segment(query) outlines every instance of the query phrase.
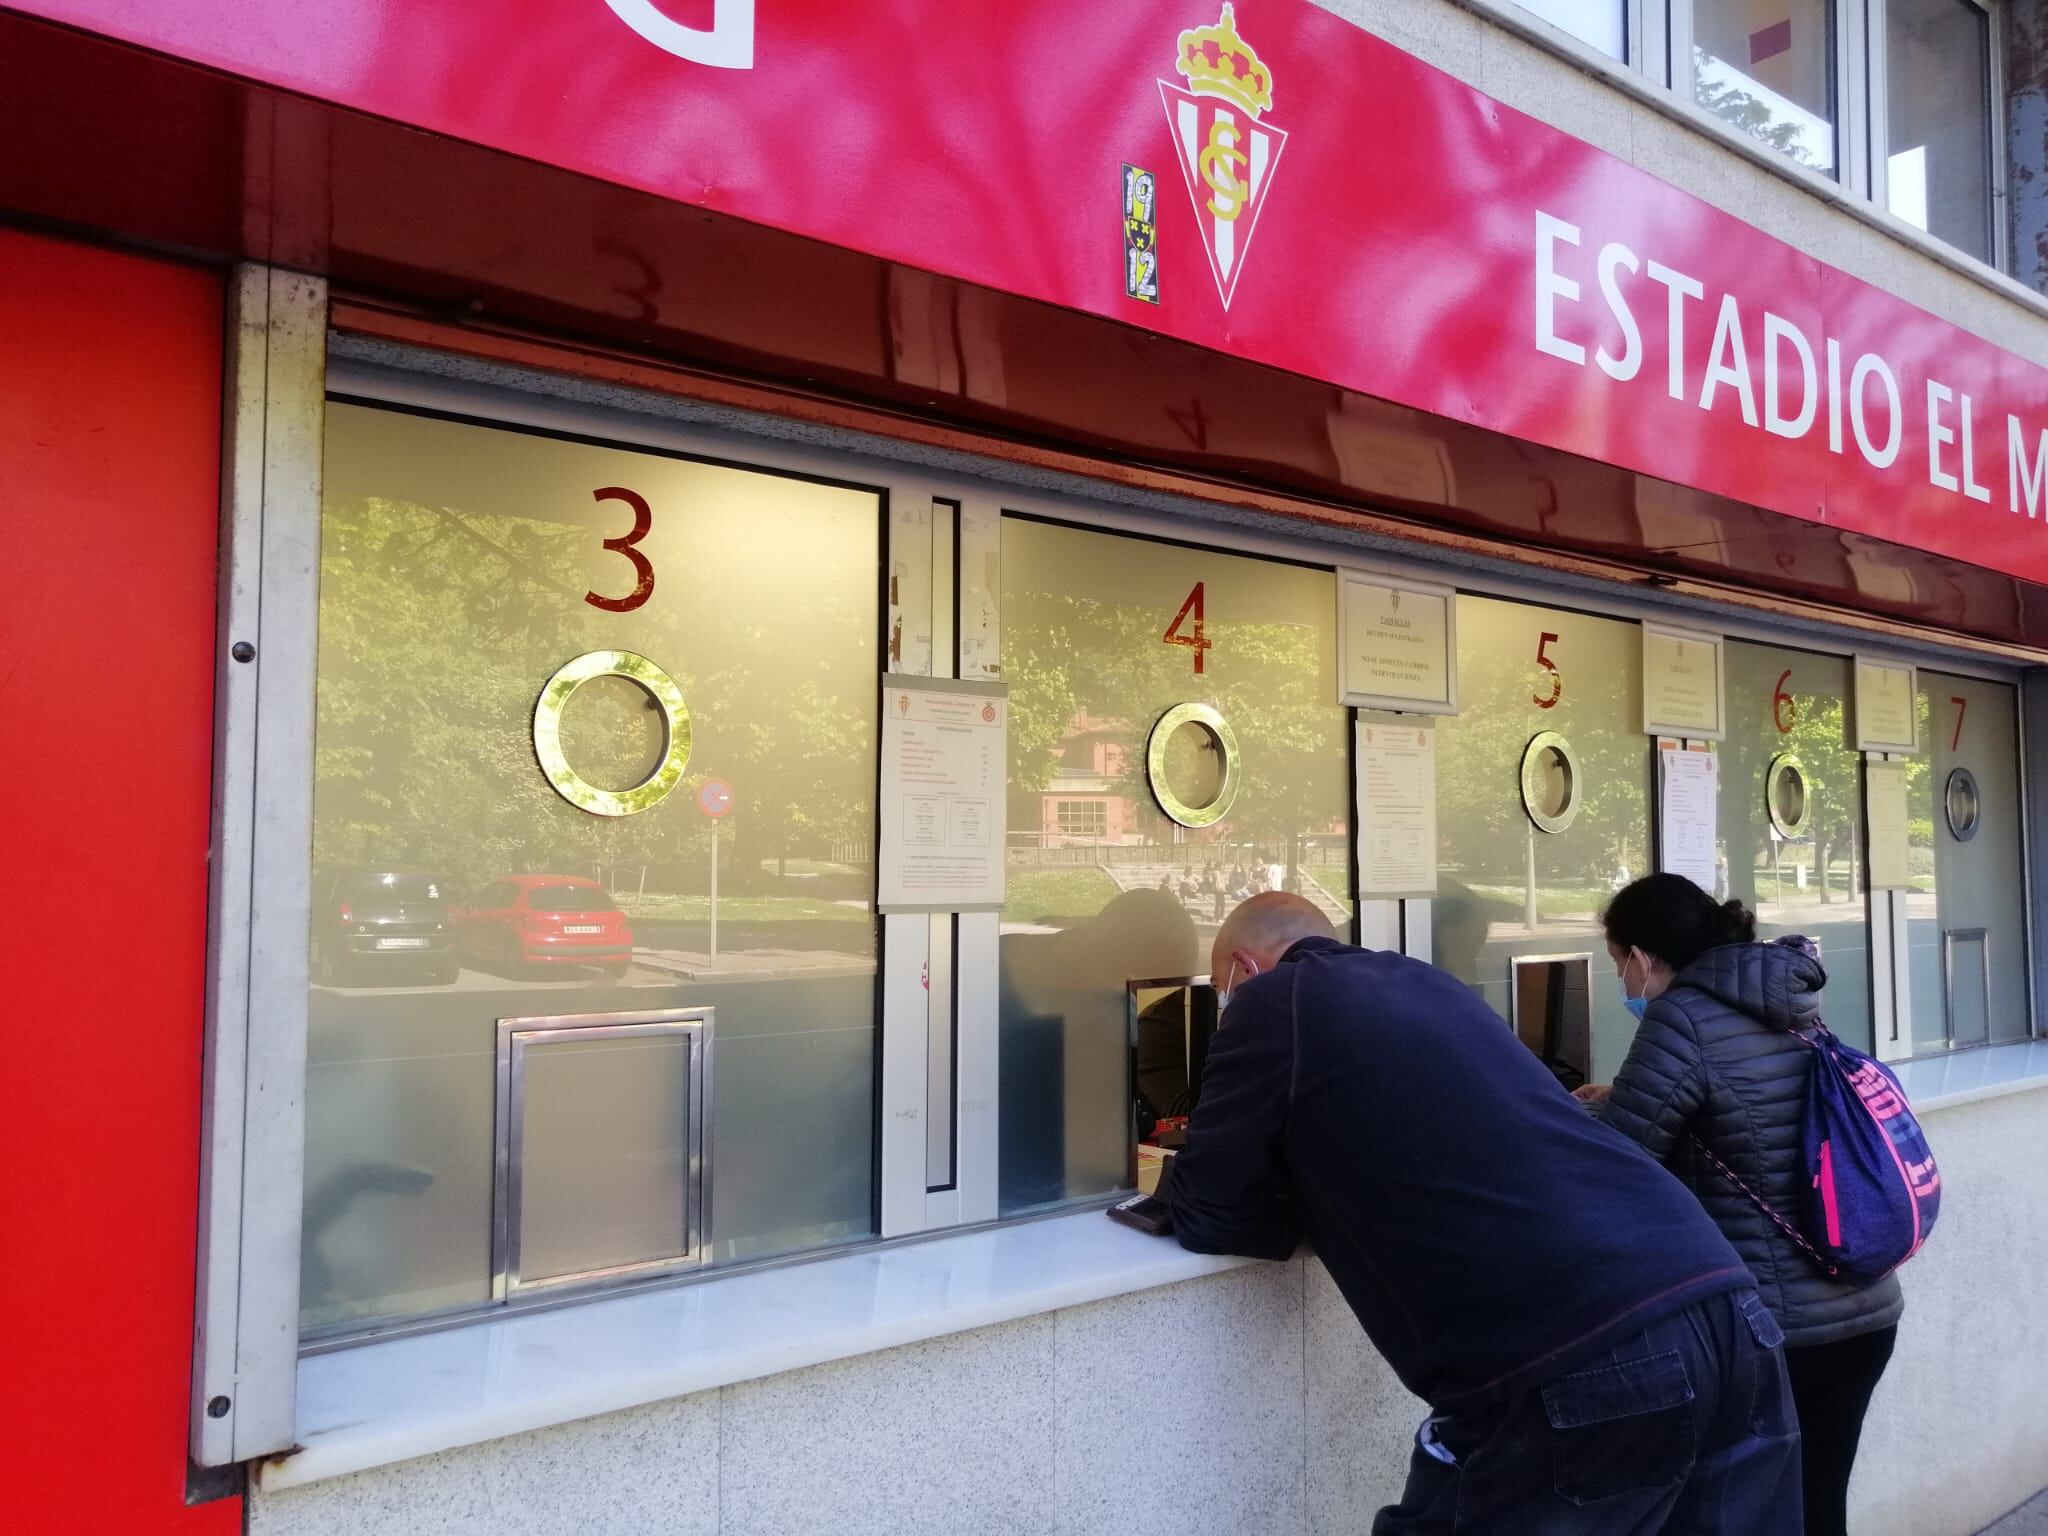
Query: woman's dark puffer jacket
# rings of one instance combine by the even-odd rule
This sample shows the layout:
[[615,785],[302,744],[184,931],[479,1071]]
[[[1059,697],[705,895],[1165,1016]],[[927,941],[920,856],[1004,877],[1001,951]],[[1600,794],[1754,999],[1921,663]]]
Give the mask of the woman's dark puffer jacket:
[[1796,1225],[1801,1207],[1800,1137],[1815,1052],[1790,1032],[1817,1024],[1825,973],[1819,961],[1788,942],[1727,945],[1701,953],[1649,1007],[1601,1113],[1604,1120],[1645,1147],[1689,1185],[1755,1275],[1762,1299],[1785,1332],[1788,1348],[1826,1344],[1896,1324],[1904,1309],[1895,1275],[1862,1289],[1832,1280],[1740,1191],[1696,1154],[1688,1135],[1695,1136],[1781,1214]]

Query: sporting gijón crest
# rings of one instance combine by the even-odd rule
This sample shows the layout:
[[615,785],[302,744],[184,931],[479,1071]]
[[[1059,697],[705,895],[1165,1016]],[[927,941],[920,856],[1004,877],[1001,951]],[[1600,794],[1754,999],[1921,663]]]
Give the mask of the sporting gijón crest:
[[1237,32],[1233,5],[1226,0],[1217,23],[1180,32],[1175,67],[1188,84],[1158,82],[1176,148],[1176,157],[1189,192],[1222,304],[1228,309],[1286,140],[1286,132],[1260,119],[1273,103],[1271,72]]

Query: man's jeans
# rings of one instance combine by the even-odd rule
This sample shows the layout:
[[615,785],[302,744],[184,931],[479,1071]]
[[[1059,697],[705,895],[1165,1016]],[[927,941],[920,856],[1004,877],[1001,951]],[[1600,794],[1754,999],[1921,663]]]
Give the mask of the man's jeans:
[[1797,1536],[1802,1527],[1799,1432],[1782,1355],[1782,1334],[1753,1290],[1708,1299],[1658,1322],[1607,1353],[1579,1361],[1547,1383],[1504,1403],[1429,1421],[1418,1440],[1402,1502],[1379,1513],[1373,1536]]

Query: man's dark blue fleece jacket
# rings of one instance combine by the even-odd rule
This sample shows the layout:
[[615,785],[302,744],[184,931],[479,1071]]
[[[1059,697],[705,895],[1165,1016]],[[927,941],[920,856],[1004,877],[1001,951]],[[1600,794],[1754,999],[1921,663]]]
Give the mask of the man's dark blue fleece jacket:
[[1211,1046],[1185,1150],[1175,1159],[1169,1191],[1177,1237],[1189,1249],[1284,1259],[1302,1238],[1311,1244],[1377,1347],[1407,1387],[1439,1410],[1480,1405],[1519,1393],[1704,1297],[1753,1285],[1749,1272],[1688,1189],[1636,1145],[1592,1118],[1467,985],[1413,958],[1309,938],[1292,945],[1277,968],[1237,987]]

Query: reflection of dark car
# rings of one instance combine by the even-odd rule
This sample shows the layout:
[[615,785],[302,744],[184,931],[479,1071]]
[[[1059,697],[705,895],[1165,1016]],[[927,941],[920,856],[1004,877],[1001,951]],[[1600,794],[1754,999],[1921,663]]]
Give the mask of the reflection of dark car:
[[401,866],[355,866],[325,871],[316,876],[312,923],[312,959],[315,981],[328,986],[396,979],[399,974],[424,975],[437,986],[453,983],[459,968],[443,879],[428,872]]
[[455,917],[462,955],[513,972],[530,965],[579,965],[600,967],[616,979],[629,967],[634,939],[626,918],[603,887],[593,879],[569,875],[525,874],[500,877],[482,890]]

